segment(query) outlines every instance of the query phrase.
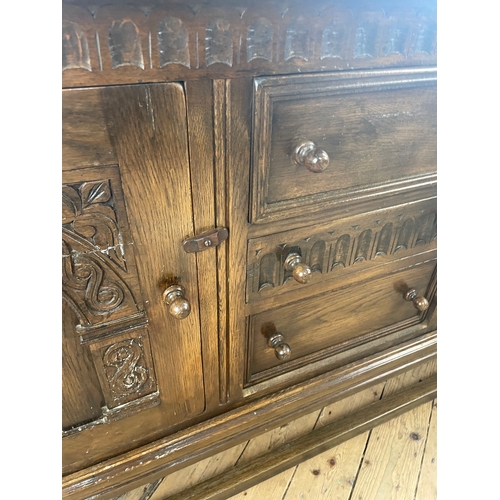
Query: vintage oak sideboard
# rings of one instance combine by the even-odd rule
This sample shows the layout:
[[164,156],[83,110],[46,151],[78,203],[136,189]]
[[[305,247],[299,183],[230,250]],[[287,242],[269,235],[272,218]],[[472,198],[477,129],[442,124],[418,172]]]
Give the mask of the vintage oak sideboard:
[[[62,43],[63,165],[62,184],[63,378],[63,498],[111,498],[188,465],[436,357],[436,8],[432,1],[380,0],[285,0],[99,1],[63,1]],[[434,397],[434,380],[414,404]],[[409,393],[403,391],[394,407],[411,403]]]

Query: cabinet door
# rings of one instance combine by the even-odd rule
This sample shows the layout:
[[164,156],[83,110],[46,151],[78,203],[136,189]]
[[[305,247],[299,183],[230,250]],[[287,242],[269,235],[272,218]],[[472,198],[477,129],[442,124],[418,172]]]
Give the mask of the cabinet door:
[[[63,157],[62,216],[63,322],[63,463],[65,472],[71,472],[164,436],[180,424],[202,413],[205,407],[195,255],[183,251],[182,240],[193,233],[185,95],[181,84],[159,84],[68,90],[63,92]],[[164,289],[172,285],[181,285],[192,310],[186,318],[178,319],[171,314],[163,298]]]

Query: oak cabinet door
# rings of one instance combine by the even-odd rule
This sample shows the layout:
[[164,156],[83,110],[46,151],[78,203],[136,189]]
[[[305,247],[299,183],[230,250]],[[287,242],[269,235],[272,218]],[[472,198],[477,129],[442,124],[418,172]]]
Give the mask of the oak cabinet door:
[[[67,90],[63,92],[62,263],[63,288],[63,459],[65,472],[70,472],[131,449],[167,434],[170,428],[202,413],[206,407],[202,368],[198,297],[195,254],[187,254],[182,247],[182,241],[193,232],[185,95],[179,83]],[[191,310],[187,317],[179,320],[172,315],[162,294],[171,285],[181,285]]]

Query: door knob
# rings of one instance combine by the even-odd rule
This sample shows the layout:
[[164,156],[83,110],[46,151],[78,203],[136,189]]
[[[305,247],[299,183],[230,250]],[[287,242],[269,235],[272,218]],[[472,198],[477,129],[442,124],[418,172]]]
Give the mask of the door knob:
[[289,345],[284,342],[284,338],[282,334],[277,332],[268,338],[268,346],[274,349],[276,357],[280,360],[288,360],[291,356],[291,349]]
[[167,305],[169,313],[176,319],[182,319],[186,318],[189,314],[191,309],[189,301],[185,297],[185,290],[183,286],[179,285],[170,285],[163,293],[163,299]]
[[309,282],[312,275],[312,271],[310,267],[303,263],[301,255],[297,253],[293,252],[288,255],[285,260],[284,265],[285,270],[292,272],[294,279],[301,284],[305,284]]
[[413,303],[414,307],[418,310],[422,312],[428,309],[429,303],[426,298],[422,296],[418,296],[416,289],[410,289],[402,296],[405,300]]
[[294,159],[297,164],[305,166],[310,172],[319,173],[325,170],[328,166],[330,160],[328,154],[324,150],[317,148],[315,144],[311,141],[304,141],[294,150]]

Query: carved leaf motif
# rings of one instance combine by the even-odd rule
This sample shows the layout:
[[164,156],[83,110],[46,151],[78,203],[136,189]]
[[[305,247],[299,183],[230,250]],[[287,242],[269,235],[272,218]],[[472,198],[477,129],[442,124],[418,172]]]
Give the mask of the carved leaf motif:
[[84,208],[92,204],[99,203],[104,203],[108,201],[111,197],[111,190],[109,180],[105,180],[107,181],[86,182],[81,185],[79,189]]
[[62,192],[62,224],[69,224],[73,222],[75,218],[82,210],[80,197],[72,187],[63,185]]
[[73,222],[77,214],[77,211],[74,203],[69,199],[65,197],[63,192],[62,203],[62,224],[68,224]]
[[106,180],[86,182],[79,185],[63,185],[63,226],[83,237],[95,246],[96,250],[104,253],[119,265],[122,269],[127,270],[120,232],[114,207],[110,206],[113,202],[113,196],[110,181]]

